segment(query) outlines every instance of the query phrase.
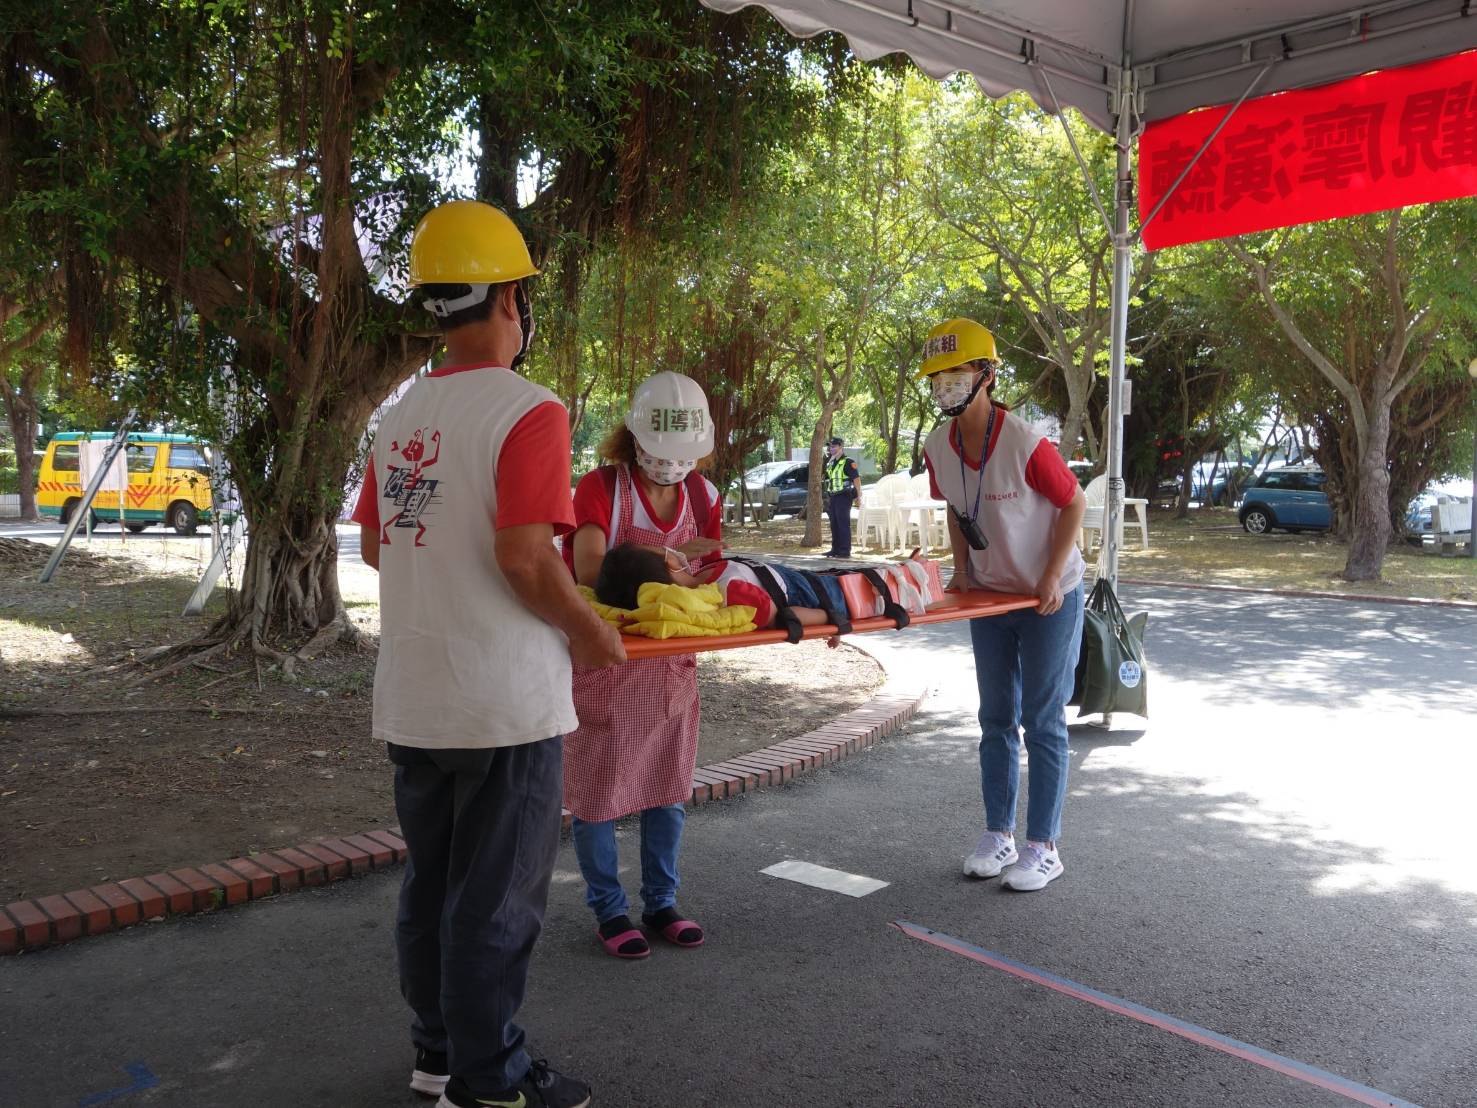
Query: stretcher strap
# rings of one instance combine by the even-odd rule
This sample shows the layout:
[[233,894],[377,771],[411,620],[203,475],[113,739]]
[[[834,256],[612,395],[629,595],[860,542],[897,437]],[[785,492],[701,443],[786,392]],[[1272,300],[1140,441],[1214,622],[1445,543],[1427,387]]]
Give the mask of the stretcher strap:
[[803,636],[803,628],[785,593],[765,563],[729,554],[728,559],[747,566],[755,571],[755,576],[768,594],[776,609],[777,615],[785,629],[788,643],[799,643]]
[[883,600],[884,608],[882,615],[893,620],[898,630],[907,627],[911,621],[911,614],[897,600],[886,577],[875,569],[863,568],[856,571],[865,576]]
[[840,592],[839,583],[834,582],[834,575],[824,575],[806,570],[800,570],[801,575],[807,580],[831,623],[836,626],[838,634],[852,634],[852,626],[844,598],[838,606],[832,591],[823,579],[824,576],[832,576],[836,592]]

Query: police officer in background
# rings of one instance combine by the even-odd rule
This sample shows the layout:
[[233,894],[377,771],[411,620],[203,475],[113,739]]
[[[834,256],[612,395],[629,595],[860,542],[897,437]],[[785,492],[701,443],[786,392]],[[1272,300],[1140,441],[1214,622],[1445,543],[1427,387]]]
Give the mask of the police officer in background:
[[827,445],[827,457],[823,471],[823,489],[830,525],[832,540],[830,549],[824,553],[823,557],[846,558],[851,557],[851,504],[860,499],[861,483],[857,463],[843,454],[844,440],[839,436],[831,438]]

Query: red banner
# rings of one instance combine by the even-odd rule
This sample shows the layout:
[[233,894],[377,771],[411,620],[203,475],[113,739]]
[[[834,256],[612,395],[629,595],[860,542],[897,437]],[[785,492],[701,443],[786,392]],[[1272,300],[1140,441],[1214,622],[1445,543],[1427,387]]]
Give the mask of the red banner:
[[[1376,72],[1325,86],[1270,95],[1244,102],[1143,233],[1144,244],[1152,249],[1477,194],[1477,50],[1430,62]],[[1225,106],[1196,111],[1147,125],[1139,145],[1139,214],[1145,220],[1226,114]]]

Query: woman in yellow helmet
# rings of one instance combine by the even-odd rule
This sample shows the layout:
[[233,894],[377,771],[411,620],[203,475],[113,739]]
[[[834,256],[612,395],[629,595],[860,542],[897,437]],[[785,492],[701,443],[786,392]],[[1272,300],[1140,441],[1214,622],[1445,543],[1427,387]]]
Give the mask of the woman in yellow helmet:
[[[1038,596],[1037,607],[970,621],[980,695],[980,760],[986,828],[963,865],[965,874],[984,878],[1003,874],[1003,885],[1021,891],[1039,890],[1064,872],[1057,846],[1069,763],[1065,707],[1072,690],[1082,631],[1084,563],[1075,543],[1086,504],[1075,477],[1050,442],[992,398],[999,363],[992,333],[973,320],[953,319],[930,330],[920,377],[928,379],[935,402],[947,419],[930,434],[923,448],[935,498],[946,500],[955,570],[950,589],[976,588]],[[1018,852],[1014,835],[1022,729],[1028,754],[1027,843]]]

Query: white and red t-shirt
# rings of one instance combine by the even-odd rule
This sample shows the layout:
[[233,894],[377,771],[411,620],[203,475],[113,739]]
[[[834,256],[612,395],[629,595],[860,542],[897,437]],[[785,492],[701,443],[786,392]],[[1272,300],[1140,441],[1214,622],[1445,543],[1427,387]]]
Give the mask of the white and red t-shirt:
[[[700,474],[694,472],[682,483],[677,510],[669,520],[661,518],[651,504],[640,482],[633,476],[630,482],[634,490],[632,524],[637,528],[664,534],[672,533],[690,506],[700,537],[721,541],[722,518],[721,501],[716,485]],[[618,466],[606,465],[587,473],[576,486],[573,497],[575,529],[591,524],[599,527],[605,535],[607,550],[620,527],[620,498],[617,494]],[[566,562],[573,574],[573,534],[565,536],[562,549]]]
[[[725,605],[750,605],[756,609],[755,623],[758,628],[767,628],[773,624],[778,614],[773,601],[758,577],[760,570],[736,561],[721,559],[705,565],[697,576],[706,584],[716,585],[723,594]],[[787,595],[783,580],[777,575],[770,574],[782,595]]]
[[[982,476],[979,457],[962,457],[955,420],[938,425],[925,441],[924,450],[932,494],[969,517],[978,503],[976,522],[990,545],[984,550],[969,550],[970,580],[981,588],[1028,595],[1034,593],[1050,554],[1052,530],[1060,511],[1072,502],[1079,489],[1077,480],[1052,443],[1008,410],[998,405]],[[1059,578],[1063,592],[1075,587],[1085,574],[1085,564],[1075,546]]]
[[376,739],[422,748],[511,746],[565,734],[578,726],[572,701],[570,659],[565,635],[532,613],[513,593],[496,562],[493,532],[513,525],[550,524],[557,536],[573,530],[574,516],[569,494],[571,451],[567,412],[551,392],[502,367],[472,365],[444,367],[416,382],[380,421],[354,520],[380,535],[381,638],[374,688],[373,733]]

